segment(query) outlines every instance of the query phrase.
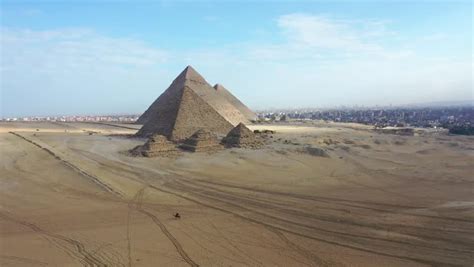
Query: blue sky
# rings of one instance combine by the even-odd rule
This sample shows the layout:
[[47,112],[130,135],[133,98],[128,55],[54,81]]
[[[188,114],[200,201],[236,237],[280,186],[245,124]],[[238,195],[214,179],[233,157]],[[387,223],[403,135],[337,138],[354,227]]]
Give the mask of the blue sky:
[[1,1],[1,116],[141,113],[159,96],[186,65],[192,65],[212,84],[221,83],[253,109],[304,107],[324,107],[360,105],[392,105],[437,101],[473,100],[472,2],[468,1],[217,1],[90,1]]

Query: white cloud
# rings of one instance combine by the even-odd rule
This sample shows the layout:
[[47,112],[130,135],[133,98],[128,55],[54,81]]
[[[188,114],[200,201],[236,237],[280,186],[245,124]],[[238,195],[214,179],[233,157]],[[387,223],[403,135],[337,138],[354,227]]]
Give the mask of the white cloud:
[[380,20],[340,20],[331,18],[328,16],[301,14],[289,14],[280,16],[277,20],[277,24],[281,35],[285,37],[284,41],[280,43],[255,44],[247,46],[250,55],[254,58],[260,60],[275,60],[279,61],[296,60],[303,60],[310,61],[330,59],[330,61],[357,58],[377,57],[384,58],[403,58],[412,55],[414,52],[408,49],[390,49],[382,45],[386,40],[398,35],[387,28],[387,22]]
[[452,57],[448,54],[437,54],[427,55],[424,51],[425,45],[417,46],[416,39],[410,39],[405,43],[394,44],[391,39],[401,34],[388,29],[386,21],[372,20],[362,21],[338,20],[325,16],[302,14],[288,14],[277,18],[277,25],[285,38],[283,42],[251,43],[230,46],[219,51],[198,52],[190,58],[207,58],[202,65],[206,71],[233,90],[254,108],[282,106],[326,106],[360,104],[369,105],[401,104],[432,101],[472,99],[472,63],[470,57],[462,58]]
[[[67,29],[47,31],[38,31],[3,28],[1,32],[1,45],[2,103],[5,114],[23,109],[16,106],[21,103],[40,114],[43,109],[49,114],[60,113],[82,113],[88,110],[98,113],[123,112],[142,112],[165,89],[182,68],[190,63],[212,83],[222,83],[253,108],[308,106],[399,104],[447,100],[472,99],[472,52],[463,58],[442,54],[419,53],[424,51],[426,42],[419,44],[417,40],[406,38],[394,38],[406,43],[393,43],[390,39],[403,34],[392,31],[386,21],[374,20],[357,21],[336,19],[326,16],[304,14],[286,14],[276,20],[278,41],[242,42],[211,49],[205,47],[165,51],[139,40],[106,36],[88,29]],[[432,39],[449,38],[449,34],[437,33]]]
[[[374,52],[380,51],[382,48],[378,45],[365,39],[369,37],[381,35],[384,32],[380,30],[382,23],[369,22],[363,23],[365,29],[359,30],[355,27],[356,21],[348,21],[331,19],[327,17],[302,14],[289,14],[279,17],[278,21],[278,25],[287,36],[289,41],[294,44],[304,47],[310,47],[321,48],[331,50],[359,51]],[[376,25],[378,30],[367,29],[371,25]]]
[[[164,51],[153,47],[139,40],[120,38],[108,37],[87,29],[66,29],[46,31],[36,31],[25,29],[2,28],[0,37],[1,57],[1,75],[2,101],[1,105],[2,113],[9,114],[23,109],[20,104],[35,110],[36,114],[53,114],[85,112],[89,111],[107,113],[114,112],[140,112],[143,108],[141,103],[143,94],[134,94],[133,91],[140,90],[144,92],[153,90],[161,83],[159,79],[164,72],[159,68],[167,59],[169,55]],[[24,108],[27,116],[31,111]],[[128,105],[123,105],[126,100],[130,101]],[[49,103],[46,107],[44,103]]]
[[0,41],[3,50],[8,52],[2,54],[2,66],[7,66],[13,69],[36,67],[38,71],[70,71],[127,67],[139,67],[150,66],[161,63],[165,60],[167,56],[165,52],[149,46],[140,41],[129,39],[105,37],[86,29],[68,29],[49,31],[15,30],[14,29],[2,28]]

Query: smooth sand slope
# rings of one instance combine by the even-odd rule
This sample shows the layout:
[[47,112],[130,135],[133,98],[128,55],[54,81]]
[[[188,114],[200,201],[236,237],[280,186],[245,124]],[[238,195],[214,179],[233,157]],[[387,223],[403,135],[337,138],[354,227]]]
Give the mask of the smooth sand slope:
[[[365,126],[323,123],[303,126],[279,125],[252,125],[252,129],[272,129],[277,131],[262,150],[227,149],[213,154],[184,152],[174,157],[141,158],[129,156],[124,152],[146,141],[125,137],[140,126],[79,123],[0,123],[0,129],[0,266],[472,266],[474,262],[474,139],[470,137],[438,135],[416,136],[379,135]],[[181,219],[174,219],[175,212],[181,213]]]

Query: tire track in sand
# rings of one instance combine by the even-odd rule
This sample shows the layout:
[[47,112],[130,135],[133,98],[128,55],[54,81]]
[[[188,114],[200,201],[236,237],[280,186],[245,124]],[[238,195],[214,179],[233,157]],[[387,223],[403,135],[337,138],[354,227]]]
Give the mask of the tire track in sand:
[[87,178],[98,185],[102,189],[111,193],[119,196],[123,196],[123,194],[102,181],[97,177],[86,172],[70,162],[66,160],[65,160],[55,153],[49,149],[32,140],[25,137],[15,132],[9,132],[9,133],[18,137],[26,141],[43,150],[52,156],[56,159],[60,161],[66,166],[70,168],[74,171]]
[[427,265],[434,266],[459,266],[455,264],[442,263],[435,261],[426,260],[407,256],[395,255],[388,253],[378,251],[348,244],[345,244],[334,241],[323,239],[288,229],[269,223],[248,217],[239,213],[203,202],[191,197],[186,196],[169,190],[162,189],[152,185],[150,187],[159,191],[166,193],[171,194],[197,204],[221,211],[225,213],[231,214],[242,219],[279,231],[284,232],[298,236],[321,242],[338,246],[346,248],[353,249],[382,256],[415,262]]
[[[193,267],[198,267],[199,265],[190,258],[181,245],[177,240],[168,230],[162,222],[153,214],[147,211],[142,208],[143,196],[144,190],[148,187],[146,186],[138,191],[134,198],[136,202],[136,210],[146,215],[152,219],[154,223],[158,226],[165,235],[172,243],[182,258],[186,262]],[[43,150],[76,172],[90,179],[100,187],[105,190],[123,199],[123,194],[119,192],[107,184],[103,182],[97,177],[86,172],[78,167],[72,163],[63,159],[55,153],[49,149],[42,146],[34,141],[27,138],[17,133],[13,132],[8,132],[26,141]],[[77,249],[81,251],[85,251],[84,246],[80,242],[71,239],[65,238],[67,240],[76,245]],[[108,266],[106,265],[89,265],[92,266]],[[131,260],[128,264],[131,265]],[[95,259],[94,257],[91,258]]]
[[[267,223],[263,221],[253,219],[246,216],[238,216],[236,212],[226,209],[212,205],[204,205],[209,207],[230,213],[242,218],[253,222],[257,222],[266,226],[272,226],[273,229],[284,232],[289,233],[295,234],[300,236],[327,243],[370,253],[406,260],[413,261],[425,264],[439,264],[442,262],[433,261],[416,257],[397,255],[391,253],[387,253],[377,250],[369,249],[358,246],[333,241],[316,237],[301,233],[272,224]],[[314,198],[313,196],[297,195],[296,198],[302,198],[311,200],[326,201],[334,201],[342,203],[346,205],[350,202],[350,200],[330,198],[317,198],[319,197]],[[380,205],[385,207],[400,208],[400,207],[407,208],[415,208],[411,206],[407,206],[393,205],[382,203],[375,203],[374,205]],[[362,205],[370,203],[365,202],[359,201],[361,204],[360,208],[374,209],[378,210],[382,208],[370,208]],[[147,185],[152,188],[158,188],[153,186],[149,183],[145,181],[141,180],[141,184]],[[177,191],[181,193],[191,193],[186,190],[182,190],[180,187]],[[177,196],[187,199],[183,194],[177,194],[173,192]],[[196,198],[193,198],[195,203],[203,205],[204,203],[200,201],[196,202]],[[210,196],[202,196],[201,197],[207,198]],[[166,193],[170,193],[170,191],[166,190]],[[450,218],[442,218],[445,219],[452,219]],[[148,173],[146,170],[144,173]],[[164,185],[169,188],[169,183],[168,186]],[[164,192],[164,190],[159,190]],[[180,175],[177,176],[181,177]]]
[[169,231],[163,223],[153,214],[143,209],[143,198],[145,190],[145,189],[149,187],[147,186],[138,191],[134,197],[136,210],[146,215],[152,219],[152,220],[161,230],[172,243],[176,249],[177,251],[184,260],[186,262],[191,266],[194,267],[198,267],[199,265],[191,259],[187,253],[185,251],[182,246],[177,240]]
[[110,266],[110,264],[105,263],[85,249],[85,246],[81,242],[74,239],[63,236],[55,233],[51,233],[45,230],[34,224],[14,217],[10,215],[5,212],[0,211],[0,218],[29,228],[34,232],[45,236],[51,238],[62,241],[67,243],[75,248],[77,254],[79,254],[78,258],[87,266],[94,266],[103,267]]
[[[254,219],[238,213],[231,210],[216,206],[200,201],[193,197],[186,196],[186,193],[191,193],[186,190],[179,189],[177,194],[175,190],[171,191],[159,188],[141,179],[136,179],[143,184],[162,192],[171,194],[201,205],[228,213],[232,214],[245,220],[265,226],[269,227],[274,230],[292,234],[322,242],[339,246],[388,257],[395,258],[431,265],[441,264],[441,262],[409,256],[395,255],[391,253],[387,253],[377,250],[370,249],[348,244],[320,238],[295,231],[259,220]],[[296,195],[297,198],[301,197],[305,199],[323,201],[334,201],[344,203],[346,206],[351,200],[328,198],[314,198],[311,196],[304,196]],[[151,174],[155,175],[158,173],[142,170],[139,176]],[[397,208],[402,206],[379,203],[381,205],[387,207]],[[372,209],[366,206],[359,206],[357,207],[370,209]],[[451,264],[447,264],[443,262],[446,266],[451,266]],[[414,208],[412,207],[403,206],[405,208]],[[201,197],[207,198],[210,196],[202,196]],[[180,174],[176,176],[183,178]],[[360,201],[360,202],[364,204],[370,204]],[[188,179],[184,179],[182,180],[188,181]],[[168,183],[165,187],[169,187]],[[185,193],[184,195],[179,193]],[[286,193],[282,193],[283,196]],[[456,266],[454,263],[452,266]]]

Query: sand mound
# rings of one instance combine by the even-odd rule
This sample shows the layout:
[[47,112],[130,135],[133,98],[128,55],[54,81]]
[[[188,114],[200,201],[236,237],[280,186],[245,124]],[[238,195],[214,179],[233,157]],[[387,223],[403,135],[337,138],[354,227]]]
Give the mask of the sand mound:
[[329,157],[329,154],[323,149],[315,147],[310,146],[306,146],[298,150],[298,152],[305,154],[312,155],[310,156],[325,157]]
[[369,149],[372,147],[370,145],[366,144],[356,144],[353,146],[365,149]]
[[434,149],[421,149],[423,150],[419,150],[414,153],[424,155],[433,154],[436,150]]
[[379,133],[386,134],[391,134],[405,136],[414,136],[415,134],[415,129],[411,128],[392,128],[387,127],[387,128],[378,129],[374,130]]

